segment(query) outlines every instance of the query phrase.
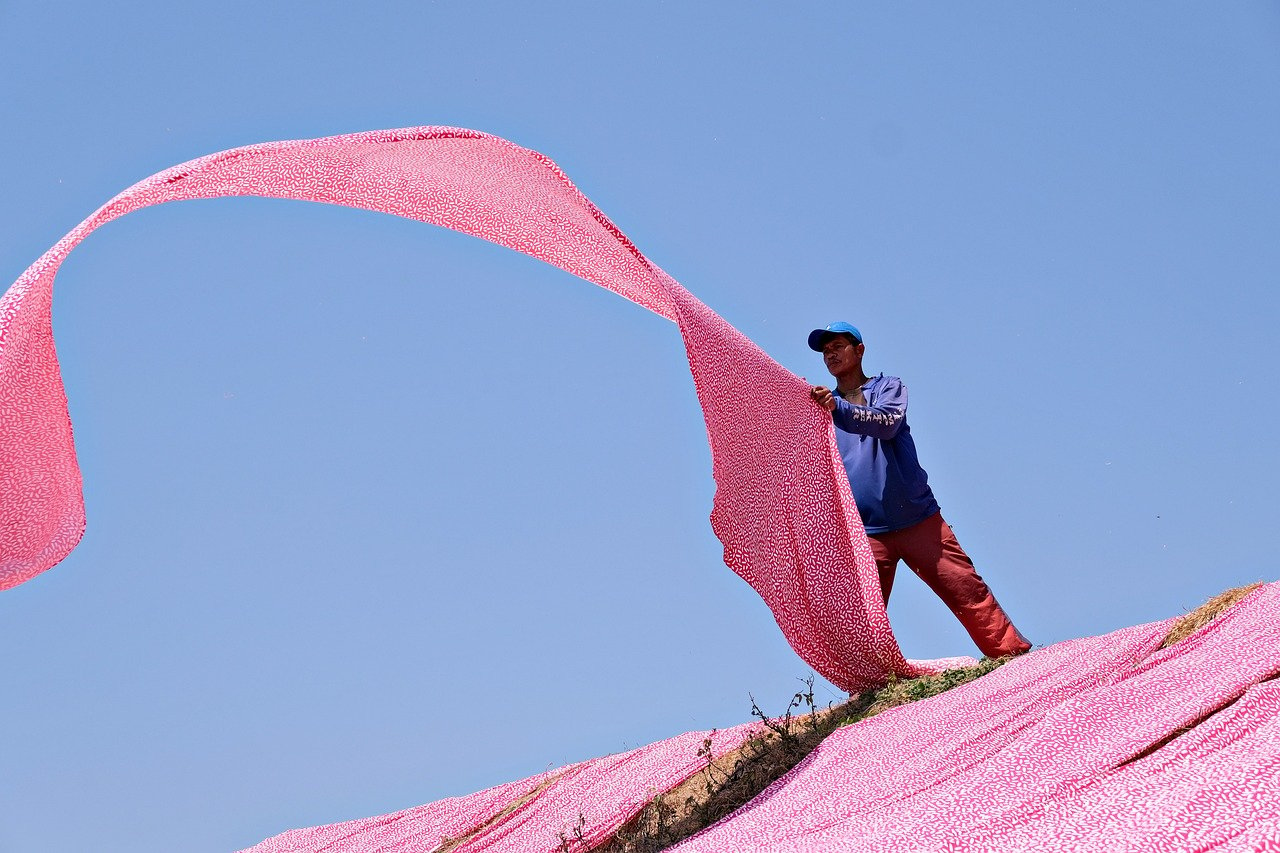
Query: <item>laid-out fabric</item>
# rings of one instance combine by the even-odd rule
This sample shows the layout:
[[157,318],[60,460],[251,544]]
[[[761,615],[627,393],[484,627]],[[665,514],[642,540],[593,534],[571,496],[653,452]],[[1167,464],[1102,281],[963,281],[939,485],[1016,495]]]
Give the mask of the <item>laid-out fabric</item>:
[[[961,688],[880,714],[832,734],[807,759],[725,820],[671,849],[680,853],[817,853],[821,851],[1178,851],[1280,851],[1280,619],[1280,584],[1258,590],[1212,624],[1169,649],[1159,649],[1171,623],[1152,623],[1034,651]],[[706,765],[700,749],[708,733],[694,732],[620,755],[597,759],[476,794],[376,818],[285,833],[251,848],[248,853],[399,853],[434,850],[442,838],[465,839],[453,850],[496,853],[535,853],[563,849],[587,851],[606,839],[656,793],[670,790]],[[712,755],[723,755],[759,728],[746,724],[714,735]]]
[[370,853],[399,850],[435,850],[444,839],[461,838],[525,799],[531,797],[568,768],[501,785],[466,796],[451,798],[381,816],[354,820],[328,825],[290,830],[260,842],[243,853],[299,853],[303,851],[325,851],[329,853]]
[[564,849],[585,851],[607,839],[657,795],[673,789],[706,767],[707,762],[735,749],[761,727],[757,722],[713,732],[691,732],[624,753],[602,757],[463,797],[449,799],[379,817],[286,832],[255,845],[241,853],[423,853],[436,850],[447,840],[455,843],[449,849],[458,853],[553,853]]
[[938,851],[1176,851],[1280,849],[1280,683],[1272,681],[1280,672],[1280,586],[1272,584],[1252,594],[1216,622],[1184,642],[1156,651],[1167,626],[1159,623],[1050,647],[1010,662],[995,673],[933,699],[895,709],[831,735],[810,756],[741,811],[672,849],[681,853],[921,850]]
[[82,537],[85,518],[71,429],[52,338],[50,310],[54,277],[65,256],[95,228],[142,207],[178,200],[247,195],[298,199],[376,210],[454,229],[524,252],[621,295],[679,325],[707,426],[717,487],[711,525],[724,546],[725,562],[763,597],[791,646],[807,663],[837,686],[851,690],[882,681],[890,674],[910,676],[936,668],[905,661],[891,632],[880,595],[877,571],[835,444],[829,416],[807,398],[809,388],[649,261],[546,157],[501,139],[470,130],[424,127],[256,145],[214,154],[165,170],[125,190],[81,223],[21,275],[0,300],[0,590],[28,580],[63,559]]

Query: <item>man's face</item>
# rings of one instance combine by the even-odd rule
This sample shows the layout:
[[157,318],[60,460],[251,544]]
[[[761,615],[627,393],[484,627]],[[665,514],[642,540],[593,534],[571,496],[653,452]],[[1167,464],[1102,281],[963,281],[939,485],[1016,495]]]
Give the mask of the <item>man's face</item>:
[[835,334],[824,345],[822,351],[825,365],[830,373],[837,377],[858,366],[862,360],[863,344],[855,344],[850,336],[842,334]]

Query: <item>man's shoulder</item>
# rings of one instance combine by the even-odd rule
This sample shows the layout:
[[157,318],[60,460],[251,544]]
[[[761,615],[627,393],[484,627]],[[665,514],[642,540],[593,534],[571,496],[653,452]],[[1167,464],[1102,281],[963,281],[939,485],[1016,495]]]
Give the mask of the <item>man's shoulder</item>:
[[896,400],[905,405],[907,393],[907,387],[899,377],[882,373],[872,379],[870,383],[864,387],[869,400],[884,402],[891,400]]

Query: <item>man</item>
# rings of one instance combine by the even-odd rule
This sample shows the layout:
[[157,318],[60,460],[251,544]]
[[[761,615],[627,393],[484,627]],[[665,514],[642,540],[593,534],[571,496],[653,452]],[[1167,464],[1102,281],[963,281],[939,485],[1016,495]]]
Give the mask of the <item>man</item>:
[[985,656],[997,657],[1027,652],[1031,646],[1011,622],[944,520],[919,461],[906,419],[907,391],[900,379],[882,374],[873,378],[863,372],[864,343],[861,332],[850,323],[836,322],[809,334],[808,347],[822,353],[827,369],[836,380],[835,391],[819,385],[811,388],[811,399],[831,413],[837,442],[877,564],[884,601],[887,606],[899,559],[905,562],[951,609]]

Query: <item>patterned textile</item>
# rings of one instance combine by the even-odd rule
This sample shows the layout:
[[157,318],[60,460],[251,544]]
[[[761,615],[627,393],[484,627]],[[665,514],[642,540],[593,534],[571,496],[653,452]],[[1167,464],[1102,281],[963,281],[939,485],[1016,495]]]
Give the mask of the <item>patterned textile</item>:
[[1102,637],[1066,642],[1025,656],[968,685],[838,731],[745,808],[672,850],[678,853],[852,851],[1141,851],[1280,850],[1280,681],[1280,587],[1274,583],[1255,592],[1206,629],[1168,649],[1156,651],[1168,624],[1143,625]]
[[522,801],[534,795],[548,783],[571,768],[560,771],[544,773],[521,781],[504,784],[466,796],[451,798],[377,817],[354,820],[331,825],[291,830],[263,841],[243,853],[302,853],[306,851],[326,851],[330,853],[371,853],[376,850],[433,850],[446,839],[458,839],[464,837]]
[[149,177],[110,200],[29,267],[0,299],[0,590],[23,582],[61,561],[80,540],[85,522],[79,470],[52,338],[50,310],[55,274],[66,255],[96,227],[142,207],[178,200],[247,195],[300,199],[382,211],[462,231],[533,256],[604,287],[678,324],[705,417],[717,486],[711,525],[723,544],[725,562],[763,597],[791,646],[814,670],[847,691],[883,681],[888,675],[914,676],[955,660],[928,665],[903,659],[882,605],[875,565],[835,447],[829,415],[809,400],[805,382],[781,367],[652,263],[544,156],[477,131],[426,127],[248,146],[196,159]]
[[[63,559],[83,535],[84,515],[71,429],[52,340],[50,310],[54,277],[63,259],[91,230],[134,209],[170,201],[231,195],[287,197],[379,210],[463,231],[532,255],[616,292],[678,324],[707,423],[717,487],[711,525],[725,546],[725,562],[763,596],[795,651],[827,678],[847,690],[927,669],[902,659],[880,602],[877,573],[836,452],[829,417],[807,399],[807,388],[645,258],[547,159],[503,140],[464,129],[420,128],[251,146],[191,161],[140,182],[93,214],[29,268],[0,299],[0,589],[24,582]],[[1168,650],[1156,650],[1168,625],[1159,623],[1061,644],[1020,658],[974,683],[841,730],[746,807],[676,848],[685,853],[910,850],[945,851],[1280,851],[1280,647],[1280,585],[1259,589],[1210,626]],[[256,853],[432,850],[450,837],[461,851],[554,851],[580,825],[588,847],[632,816],[653,793],[668,790],[698,771],[703,733],[698,732],[480,792],[380,817],[285,833],[251,848]],[[753,728],[746,724],[715,738],[716,755],[737,746]]]
[[[961,688],[883,713],[835,732],[798,766],[725,820],[672,848],[673,853],[826,853],[830,851],[1139,851],[1143,853],[1280,850],[1280,628],[1280,585],[1272,584],[1250,595],[1209,626],[1169,649],[1158,649],[1171,623],[1153,623],[1034,651]],[[590,850],[637,812],[642,801],[694,774],[706,760],[695,754],[705,734],[698,732],[486,791],[377,818],[284,833],[245,853],[400,853],[434,850],[442,837],[468,837],[456,850],[522,853],[555,850],[583,816],[583,845],[571,840],[568,850]],[[717,734],[713,752],[718,756],[744,741],[750,725]]]
[[[737,748],[760,727],[756,722],[720,732],[692,732],[621,754],[599,758],[463,797],[449,799],[379,817],[284,832],[241,853],[405,853],[436,850],[447,838],[457,844],[449,849],[458,853],[553,853],[564,848],[585,851],[610,837],[625,822],[636,815],[653,796],[671,790],[701,770],[707,762]],[[707,738],[712,739],[709,752],[702,749]]]

